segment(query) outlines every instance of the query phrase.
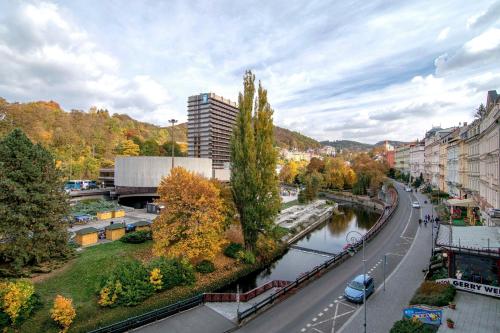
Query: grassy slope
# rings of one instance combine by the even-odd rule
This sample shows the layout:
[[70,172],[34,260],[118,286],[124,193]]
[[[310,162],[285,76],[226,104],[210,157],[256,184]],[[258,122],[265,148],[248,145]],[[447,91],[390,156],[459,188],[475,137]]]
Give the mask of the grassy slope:
[[76,308],[77,316],[69,332],[87,332],[93,329],[111,324],[176,302],[195,295],[201,292],[216,290],[237,278],[249,273],[257,268],[249,265],[241,265],[221,254],[215,260],[217,271],[208,275],[197,274],[197,282],[195,286],[177,287],[154,295],[136,307],[100,308],[97,303],[97,291],[102,277],[107,275],[120,258],[133,257],[146,260],[149,255],[152,242],[141,244],[125,244],[118,241],[87,248],[65,268],[52,274],[42,281],[36,283],[36,291],[42,296],[43,307],[21,326],[20,332],[58,332],[58,329],[49,317],[49,313],[54,297],[59,294],[72,298]]

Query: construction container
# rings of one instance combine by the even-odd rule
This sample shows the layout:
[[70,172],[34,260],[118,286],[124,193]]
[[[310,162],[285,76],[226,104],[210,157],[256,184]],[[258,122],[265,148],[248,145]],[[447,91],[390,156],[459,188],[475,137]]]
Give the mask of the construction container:
[[121,237],[125,235],[125,227],[126,227],[124,223],[116,223],[106,226],[105,229],[106,239],[112,241],[120,239]]
[[150,231],[151,229],[151,223],[148,221],[139,221],[132,224],[135,228],[135,231]]
[[113,218],[117,218],[124,217],[125,215],[125,211],[123,210],[117,210],[112,212]]
[[81,246],[86,246],[90,245],[95,244],[98,242],[98,229],[92,227],[88,227],[76,231],[75,242]]
[[112,212],[107,211],[105,212],[98,212],[96,215],[98,220],[102,220],[111,219],[113,216]]

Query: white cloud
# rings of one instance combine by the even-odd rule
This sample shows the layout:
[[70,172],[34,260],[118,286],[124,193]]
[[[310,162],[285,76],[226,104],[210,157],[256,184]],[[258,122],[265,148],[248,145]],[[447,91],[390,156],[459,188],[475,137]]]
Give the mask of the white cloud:
[[482,52],[492,50],[496,48],[500,45],[500,28],[491,28],[469,41],[464,45],[464,49],[468,52],[472,54],[476,54]]
[[447,38],[450,31],[450,27],[445,27],[447,28],[442,29],[439,34],[437,38],[438,41],[442,41],[446,39]]

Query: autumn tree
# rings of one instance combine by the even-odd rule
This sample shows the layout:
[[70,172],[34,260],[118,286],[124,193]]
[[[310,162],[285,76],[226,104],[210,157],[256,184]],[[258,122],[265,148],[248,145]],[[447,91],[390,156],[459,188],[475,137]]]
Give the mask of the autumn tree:
[[60,332],[64,333],[68,331],[76,315],[76,312],[73,306],[73,302],[70,298],[66,298],[58,294],[54,300],[53,308],[50,311],[51,317],[61,328]]
[[224,205],[219,191],[213,183],[199,175],[188,171],[181,167],[174,167],[168,177],[163,178],[158,188],[159,199],[165,206],[153,225],[153,237],[154,243],[153,250],[155,255],[173,258],[183,257],[195,262],[205,259],[213,259],[217,252],[219,252],[224,242],[223,237],[223,227],[225,219]]
[[143,156],[159,156],[160,154],[160,147],[156,141],[152,139],[147,139],[149,140],[144,141],[140,147],[140,155]]
[[29,265],[36,265],[48,260],[66,258],[70,251],[68,245],[68,236],[64,222],[69,213],[69,206],[66,195],[62,190],[63,186],[61,173],[56,168],[53,156],[39,144],[34,145],[21,130],[17,129],[0,141],[0,238],[1,242],[0,251],[0,266],[7,267],[11,272],[18,273],[25,267]]
[[172,156],[172,144],[174,144],[174,157],[180,157],[187,156],[187,154],[186,153],[182,151],[181,146],[176,142],[172,143],[171,141],[167,141],[160,147],[161,149],[161,154],[165,156]]
[[357,180],[353,187],[353,193],[362,195],[369,194],[375,195],[376,193],[381,187],[388,171],[387,165],[381,162],[376,161],[367,154],[363,153],[357,155],[352,162],[352,167],[356,175]]
[[329,188],[336,189],[340,190],[352,187],[356,179],[355,172],[347,165],[346,161],[341,158],[335,157],[330,157],[325,159],[324,165],[324,178],[325,186]]
[[132,141],[133,140],[124,140],[117,146],[116,150],[118,155],[129,156],[138,156],[140,153],[140,146]]
[[290,162],[285,163],[280,171],[279,177],[281,181],[288,184],[292,184],[295,180],[297,176],[299,173],[299,166],[297,162],[293,161],[288,161]]
[[274,220],[280,208],[280,201],[278,189],[278,179],[275,173],[277,155],[273,145],[273,133],[272,116],[273,112],[267,100],[267,92],[259,83],[258,96],[255,100],[255,77],[249,70],[244,77],[243,84],[244,92],[239,94],[239,111],[231,142],[231,185],[235,204],[238,211],[243,231],[246,248],[251,251],[255,250],[259,235],[265,235],[274,228]]

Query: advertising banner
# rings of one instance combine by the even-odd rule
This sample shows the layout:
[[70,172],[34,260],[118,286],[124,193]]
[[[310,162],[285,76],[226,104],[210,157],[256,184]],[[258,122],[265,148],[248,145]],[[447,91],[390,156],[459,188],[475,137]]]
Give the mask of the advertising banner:
[[444,279],[439,279],[435,282],[442,283],[447,283],[453,285],[457,289],[485,295],[500,298],[500,288],[498,287],[487,285],[461,280],[450,278]]
[[412,306],[403,310],[403,318],[408,319],[416,319],[425,324],[435,325],[437,326],[441,325],[442,319],[442,310],[429,307],[425,306]]

